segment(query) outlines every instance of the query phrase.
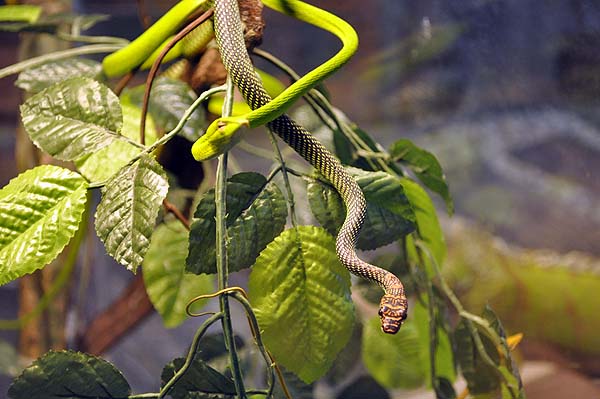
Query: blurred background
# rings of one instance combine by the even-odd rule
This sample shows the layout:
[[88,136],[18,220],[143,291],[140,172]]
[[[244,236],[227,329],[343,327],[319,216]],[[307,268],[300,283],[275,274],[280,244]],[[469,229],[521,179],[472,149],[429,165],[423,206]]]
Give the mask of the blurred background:
[[[439,206],[449,251],[444,270],[453,287],[469,309],[478,312],[486,302],[494,307],[510,332],[523,332],[525,337],[518,351],[528,398],[600,398],[600,176],[600,3],[596,0],[559,0],[542,2],[533,0],[388,0],[327,2],[323,0],[312,2],[343,17],[357,29],[362,45],[352,61],[326,83],[334,104],[385,147],[400,138],[409,138],[436,155],[444,168],[456,206],[456,212],[450,219]],[[165,330],[159,317],[148,309],[144,320],[103,354],[124,371],[135,392],[154,391],[163,364],[185,351],[198,323],[191,321],[174,330]],[[265,9],[266,27],[263,46],[303,74],[323,61],[339,46],[332,36]],[[87,323],[122,295],[135,277],[106,257],[100,242],[92,242],[88,250],[94,260],[84,311],[77,323]],[[15,155],[17,112],[23,94],[13,86],[15,76],[0,80],[0,183],[5,184],[18,173]],[[110,13],[112,18],[95,26],[88,34],[103,34],[133,38],[142,31],[136,1],[79,0],[65,5],[80,13]],[[19,35],[0,32],[0,68],[13,63],[19,56]],[[0,319],[17,317],[17,282],[0,288]],[[155,19],[174,2],[146,0],[145,8]],[[434,397],[430,392],[395,392],[393,398]],[[0,338],[17,346],[17,331],[0,331]],[[10,378],[0,376],[0,392],[5,392]],[[256,159],[242,159],[242,165],[254,170]]]

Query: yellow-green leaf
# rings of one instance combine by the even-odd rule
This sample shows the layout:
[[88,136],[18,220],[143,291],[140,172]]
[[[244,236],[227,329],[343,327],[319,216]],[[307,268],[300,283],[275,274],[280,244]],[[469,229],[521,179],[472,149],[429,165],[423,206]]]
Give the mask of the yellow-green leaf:
[[350,294],[350,277],[348,272],[340,263],[336,256],[334,239],[322,229],[312,226],[299,226],[285,231],[264,249],[253,267],[249,282],[249,296],[261,329],[265,343],[277,361],[308,383],[314,381],[326,373],[336,356],[350,338],[354,321],[354,312]]
[[159,226],[152,235],[151,242],[143,262],[143,276],[148,295],[155,308],[161,316],[166,327],[175,327],[186,319],[185,309],[189,300],[198,295],[212,293],[214,289],[213,276],[185,274],[185,261],[188,251],[188,232],[179,221],[172,221]]
[[79,174],[57,166],[43,165],[27,171],[14,178],[4,188],[0,189],[0,285],[41,268],[56,258],[71,239],[78,229],[87,201],[87,183]]

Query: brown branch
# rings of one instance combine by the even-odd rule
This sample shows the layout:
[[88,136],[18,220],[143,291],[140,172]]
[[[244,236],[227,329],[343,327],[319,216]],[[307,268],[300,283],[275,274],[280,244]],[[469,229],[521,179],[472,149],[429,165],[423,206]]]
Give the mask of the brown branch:
[[119,97],[122,91],[132,79],[137,71],[137,69],[134,69],[122,77],[117,83],[115,87],[114,92]]
[[163,200],[163,205],[166,210],[167,211],[173,214],[184,226],[189,232],[190,230],[190,222],[177,207],[166,199]]
[[161,63],[164,58],[174,45],[190,32],[212,16],[213,12],[212,7],[190,23],[173,38],[163,49],[153,64],[147,77],[142,109],[140,128],[140,142],[143,146],[145,143],[145,130],[149,99],[151,88]]
[[100,355],[113,346],[143,320],[152,313],[153,307],[147,295],[141,274],[138,274],[132,282],[125,290],[121,296],[116,300],[104,311],[92,321],[87,329],[79,340],[79,350],[95,355]]

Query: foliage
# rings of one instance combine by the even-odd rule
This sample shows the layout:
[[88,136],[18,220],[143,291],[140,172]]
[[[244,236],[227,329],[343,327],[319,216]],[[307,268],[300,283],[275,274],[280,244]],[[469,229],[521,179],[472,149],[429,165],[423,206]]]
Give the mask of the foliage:
[[[340,159],[359,183],[367,200],[367,217],[358,248],[373,250],[395,242],[401,248],[406,277],[410,278],[411,315],[397,336],[384,335],[371,311],[370,294],[354,289],[362,308],[355,312],[350,274],[337,259],[334,236],[343,222],[346,213],[339,195],[321,176],[287,169],[276,143],[276,165],[268,177],[249,171],[218,180],[213,190],[201,188],[188,232],[185,212],[174,212],[166,199],[170,189],[168,174],[157,155],[176,133],[193,142],[207,124],[201,102],[211,91],[198,97],[184,82],[160,77],[153,85],[144,140],[139,135],[144,86],[126,90],[120,97],[104,83],[99,64],[81,57],[37,63],[20,74],[16,84],[31,95],[20,107],[23,126],[34,144],[53,158],[72,162],[76,170],[46,165],[23,172],[0,191],[0,285],[42,268],[56,258],[79,229],[89,198],[87,191],[100,188],[101,198],[94,215],[95,230],[107,253],[134,273],[141,264],[147,293],[168,328],[185,321],[188,301],[213,291],[213,273],[219,285],[219,309],[200,325],[186,358],[175,359],[163,369],[161,391],[152,397],[199,398],[246,396],[237,346],[231,324],[228,298],[239,302],[246,312],[256,346],[265,363],[267,390],[246,390],[269,396],[273,388],[281,397],[288,389],[310,398],[314,382],[345,356],[362,361],[369,372],[368,382],[385,396],[387,390],[428,386],[440,398],[456,397],[452,385],[456,375],[455,360],[472,393],[486,395],[523,396],[518,371],[510,355],[501,323],[489,308],[479,317],[466,312],[447,286],[439,270],[447,250],[433,203],[426,190],[402,168],[408,167],[424,186],[442,197],[450,214],[453,206],[447,182],[435,156],[406,140],[396,141],[387,152],[372,137],[333,107],[321,93],[308,95]],[[50,352],[33,362],[11,385],[8,398],[124,398],[131,395],[129,384],[118,370],[100,358],[72,351]],[[203,358],[204,333],[215,322],[222,321],[227,371],[223,361]],[[20,9],[10,20],[13,30],[57,30],[26,9]],[[298,225],[294,197],[304,181],[312,215],[323,227]],[[248,298],[240,287],[226,287],[227,274],[250,267]],[[450,310],[444,300],[448,298],[461,320],[453,330],[446,319]],[[275,367],[284,366],[289,388],[282,379],[275,383]],[[180,220],[160,214],[163,204]],[[224,108],[233,101],[232,91],[227,91]],[[285,191],[274,181],[281,176]],[[226,166],[226,155],[219,162],[219,168]]]

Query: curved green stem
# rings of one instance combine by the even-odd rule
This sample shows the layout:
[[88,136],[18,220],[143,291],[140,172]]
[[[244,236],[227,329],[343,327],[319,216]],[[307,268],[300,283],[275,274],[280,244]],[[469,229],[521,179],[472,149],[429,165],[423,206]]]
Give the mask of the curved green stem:
[[78,47],[61,51],[57,51],[52,53],[28,59],[1,69],[0,70],[0,79],[10,75],[22,72],[24,70],[42,65],[49,62],[72,57],[83,55],[105,53],[111,53],[124,47],[124,44],[93,44],[91,45]]
[[181,377],[183,376],[190,366],[194,358],[198,351],[198,346],[201,338],[210,326],[217,321],[223,318],[223,313],[219,312],[206,319],[204,322],[196,332],[193,339],[184,364],[166,384],[161,390],[157,397],[159,399],[164,398]]
[[0,320],[0,330],[13,330],[22,328],[42,313],[52,302],[68,283],[75,268],[80,247],[87,231],[88,221],[88,215],[90,207],[90,202],[88,199],[79,228],[74,237],[68,249],[68,253],[64,261],[64,265],[56,277],[48,291],[44,294],[34,308],[29,312],[21,316],[17,319],[11,320]]

